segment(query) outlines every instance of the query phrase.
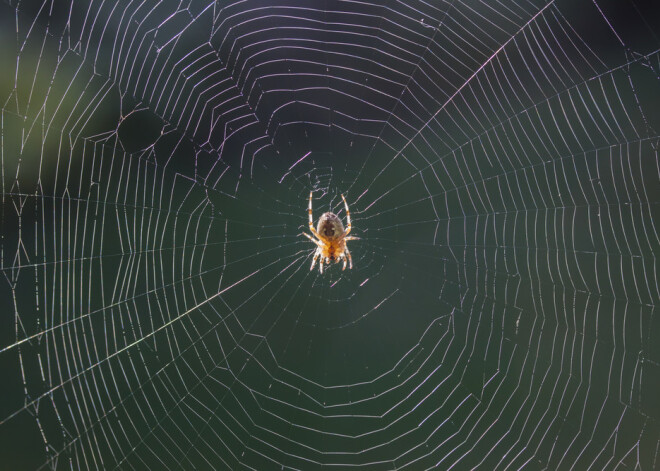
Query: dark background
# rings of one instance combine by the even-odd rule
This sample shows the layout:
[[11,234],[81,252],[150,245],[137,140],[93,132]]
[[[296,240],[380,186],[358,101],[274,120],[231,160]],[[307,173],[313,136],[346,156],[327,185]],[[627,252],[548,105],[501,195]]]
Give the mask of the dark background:
[[[654,469],[658,466],[660,370],[657,255],[658,165],[660,15],[651,1],[489,2],[111,2],[0,2],[0,141],[2,178],[0,316],[0,460],[2,469],[520,469]],[[322,275],[309,269],[314,246],[299,233],[307,230],[307,197],[313,191],[315,217],[332,210],[344,218],[340,194],[346,195],[353,216],[352,271],[331,265]]]

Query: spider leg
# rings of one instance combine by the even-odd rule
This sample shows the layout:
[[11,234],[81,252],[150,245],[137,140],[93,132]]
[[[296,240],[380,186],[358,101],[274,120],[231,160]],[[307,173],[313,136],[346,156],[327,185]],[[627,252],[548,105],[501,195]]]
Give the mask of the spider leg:
[[345,255],[347,256],[349,263],[349,268],[352,269],[353,267],[352,262],[352,258],[349,250],[347,249],[349,248],[345,248]]
[[319,265],[321,275],[323,272],[323,266],[325,261],[325,257],[322,256]]
[[310,191],[308,208],[309,224],[309,228],[312,234],[319,239],[321,238],[317,232],[313,225],[312,206],[312,192]]
[[346,241],[351,240],[358,240],[361,238],[354,236],[347,236],[349,237],[344,237],[343,241],[344,240]]
[[343,263],[342,270],[343,271],[344,271],[347,265],[347,260],[345,254],[342,254]]
[[[344,235],[348,235],[350,232],[352,227],[349,208],[345,198],[343,194],[341,196],[345,206],[347,222],[347,228],[344,234]],[[310,204],[311,206],[311,201]]]
[[321,242],[318,241],[308,234],[303,232],[302,235],[306,236],[309,240],[313,242],[319,247],[322,247]]
[[320,248],[317,248],[314,255],[310,269],[310,271],[313,270],[318,258],[320,254]]

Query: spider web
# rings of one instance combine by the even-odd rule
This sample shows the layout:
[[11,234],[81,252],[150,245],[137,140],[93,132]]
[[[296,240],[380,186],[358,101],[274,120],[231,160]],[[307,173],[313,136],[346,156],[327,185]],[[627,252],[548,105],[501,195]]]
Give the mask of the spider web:
[[[0,133],[2,193],[0,248],[2,279],[0,456],[7,469],[494,469],[657,469],[660,450],[660,333],[658,270],[659,135],[660,15],[642,1],[288,1],[243,1],[4,2],[0,4]],[[328,210],[345,217],[340,195],[345,194],[353,216],[352,271],[333,264],[323,275],[309,269],[314,246],[304,237],[308,191],[313,191],[315,219]]]

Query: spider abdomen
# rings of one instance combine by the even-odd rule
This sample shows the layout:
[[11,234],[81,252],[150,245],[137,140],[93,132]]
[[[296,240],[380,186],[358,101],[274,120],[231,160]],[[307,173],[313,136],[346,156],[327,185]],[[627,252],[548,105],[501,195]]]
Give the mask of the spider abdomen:
[[345,231],[342,222],[337,215],[331,212],[326,212],[320,217],[317,228],[317,232],[326,240],[334,240],[343,236]]

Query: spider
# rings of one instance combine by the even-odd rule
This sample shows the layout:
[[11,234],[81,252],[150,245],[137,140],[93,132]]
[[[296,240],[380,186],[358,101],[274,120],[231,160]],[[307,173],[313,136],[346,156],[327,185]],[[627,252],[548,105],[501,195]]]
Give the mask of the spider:
[[349,208],[343,194],[341,195],[346,210],[347,226],[345,230],[340,218],[335,214],[331,212],[324,213],[319,219],[316,230],[313,225],[312,208],[312,192],[310,192],[308,209],[309,221],[309,228],[314,237],[306,233],[301,233],[317,245],[310,269],[311,271],[314,267],[319,257],[320,257],[319,267],[320,273],[323,273],[324,263],[328,264],[332,261],[338,263],[341,259],[343,262],[342,270],[345,270],[348,258],[349,268],[352,268],[352,258],[345,241],[359,239],[358,237],[348,236],[352,228]]

